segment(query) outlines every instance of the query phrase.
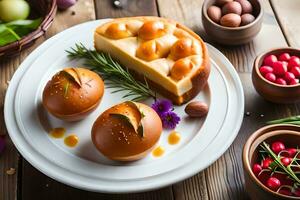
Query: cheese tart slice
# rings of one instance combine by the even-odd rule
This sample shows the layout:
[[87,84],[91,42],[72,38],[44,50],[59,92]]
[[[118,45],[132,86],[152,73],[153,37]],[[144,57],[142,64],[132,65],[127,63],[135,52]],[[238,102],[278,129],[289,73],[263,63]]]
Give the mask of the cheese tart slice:
[[151,88],[163,95],[174,103],[178,105],[185,103],[197,95],[207,82],[208,77],[210,72],[209,57],[206,46],[200,37],[188,28],[172,20],[150,16],[145,17],[132,17],[115,19],[98,27],[95,31],[94,36],[94,43],[96,50],[106,52],[119,61],[123,66],[128,68],[133,74],[135,78],[142,80],[146,79]]

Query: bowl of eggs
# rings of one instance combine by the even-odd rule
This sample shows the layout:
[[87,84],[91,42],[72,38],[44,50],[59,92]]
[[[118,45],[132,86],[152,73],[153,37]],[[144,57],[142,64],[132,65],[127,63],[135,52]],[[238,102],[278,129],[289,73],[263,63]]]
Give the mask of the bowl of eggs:
[[278,48],[266,52],[261,54],[255,59],[253,68],[252,73],[252,81],[255,88],[258,93],[264,98],[269,101],[276,103],[281,103],[285,104],[290,103],[295,103],[300,101],[300,86],[299,82],[300,76],[300,50],[292,48]]
[[205,0],[202,7],[202,22],[207,35],[211,37],[215,41],[221,44],[230,45],[239,45],[247,43],[251,41],[259,32],[261,28],[263,17],[263,10],[259,1],[260,0]]

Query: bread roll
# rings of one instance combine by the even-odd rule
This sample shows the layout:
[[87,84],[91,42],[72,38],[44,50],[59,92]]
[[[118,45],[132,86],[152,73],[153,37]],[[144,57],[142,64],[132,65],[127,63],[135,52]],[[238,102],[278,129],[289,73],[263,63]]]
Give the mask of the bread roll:
[[110,159],[120,161],[131,161],[140,159],[147,155],[159,140],[162,130],[162,124],[160,118],[154,110],[145,104],[128,101],[113,106],[101,114],[94,123],[92,130],[92,140],[96,148],[105,156]]

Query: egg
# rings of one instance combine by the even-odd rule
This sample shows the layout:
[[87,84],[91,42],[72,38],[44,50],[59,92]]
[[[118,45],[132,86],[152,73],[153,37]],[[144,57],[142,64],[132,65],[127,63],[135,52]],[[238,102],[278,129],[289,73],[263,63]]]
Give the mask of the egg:
[[240,15],[241,15],[242,11],[242,8],[240,3],[235,1],[227,3],[222,7],[222,15],[227,15],[225,14],[234,13]]
[[236,2],[239,2],[242,8],[242,14],[249,13],[251,14],[253,10],[252,4],[247,0],[236,0]]
[[241,23],[241,19],[240,15],[232,13],[230,13],[225,15],[221,18],[220,23],[222,26],[231,27],[238,27]]
[[242,26],[252,23],[255,19],[256,18],[252,15],[247,13],[245,15],[244,13],[241,17],[241,26]]
[[218,6],[222,6],[229,2],[232,2],[234,0],[216,0],[216,5]]
[[218,23],[219,23],[220,20],[222,16],[222,13],[221,8],[220,8],[216,6],[210,6],[207,11],[207,13],[210,19],[215,22]]
[[94,72],[84,68],[65,68],[54,75],[48,82],[45,87],[43,92],[42,101],[43,105],[48,112],[54,116],[60,119],[68,121],[76,121],[82,119],[94,110],[99,104],[102,98],[104,91],[104,84],[102,80],[99,75]]

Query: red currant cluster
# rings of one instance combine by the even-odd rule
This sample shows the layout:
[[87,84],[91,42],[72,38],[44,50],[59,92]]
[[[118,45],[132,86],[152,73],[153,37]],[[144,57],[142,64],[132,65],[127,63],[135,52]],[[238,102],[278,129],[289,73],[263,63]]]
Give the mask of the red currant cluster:
[[[284,195],[300,197],[300,187],[285,171],[280,169],[275,163],[273,167],[274,160],[272,157],[268,156],[262,159],[260,165],[259,163],[255,163],[252,168],[252,171],[261,182],[270,189]],[[271,149],[278,157],[282,165],[286,167],[290,166],[297,176],[297,172],[300,172],[300,167],[297,162],[300,158],[300,154],[298,157],[299,149],[293,148],[286,148],[284,144],[280,141],[276,141],[271,144]]]
[[292,56],[288,53],[283,53],[278,56],[272,54],[265,57],[263,63],[263,64],[259,69],[260,72],[264,78],[274,83],[281,85],[295,85],[299,83],[300,73],[300,58],[297,56]]

